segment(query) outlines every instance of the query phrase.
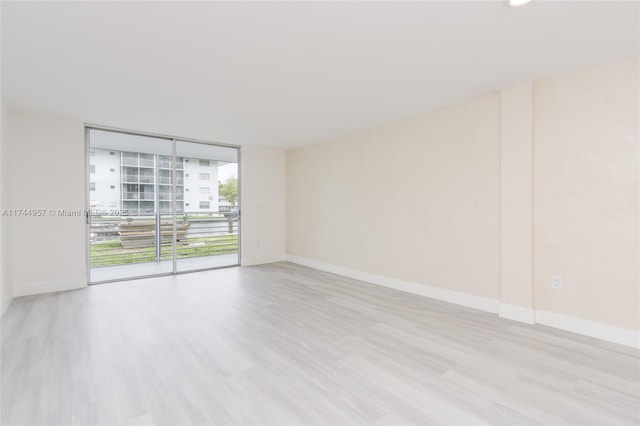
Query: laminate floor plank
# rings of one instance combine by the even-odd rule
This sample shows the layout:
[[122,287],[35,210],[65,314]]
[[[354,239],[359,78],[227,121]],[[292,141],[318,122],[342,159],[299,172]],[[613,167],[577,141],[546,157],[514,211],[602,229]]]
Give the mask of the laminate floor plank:
[[638,350],[538,325],[530,326],[485,313],[284,262],[101,285],[80,290],[16,298],[1,320],[1,425],[397,425],[401,424],[430,425],[640,425],[640,358]]

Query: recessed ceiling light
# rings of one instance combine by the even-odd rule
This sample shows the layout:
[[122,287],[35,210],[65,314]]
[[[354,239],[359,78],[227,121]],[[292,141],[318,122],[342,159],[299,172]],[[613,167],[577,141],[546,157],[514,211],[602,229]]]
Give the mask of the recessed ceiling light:
[[533,0],[509,0],[506,2],[509,7],[516,7],[523,6],[531,2]]

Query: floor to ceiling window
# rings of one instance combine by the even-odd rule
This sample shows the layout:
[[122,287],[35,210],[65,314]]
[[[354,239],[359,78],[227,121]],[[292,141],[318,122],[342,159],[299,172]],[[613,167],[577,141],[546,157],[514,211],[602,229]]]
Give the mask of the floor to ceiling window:
[[239,265],[239,190],[238,173],[239,151],[236,147],[92,127],[87,127],[89,208],[88,223],[89,253],[89,282],[94,283]]

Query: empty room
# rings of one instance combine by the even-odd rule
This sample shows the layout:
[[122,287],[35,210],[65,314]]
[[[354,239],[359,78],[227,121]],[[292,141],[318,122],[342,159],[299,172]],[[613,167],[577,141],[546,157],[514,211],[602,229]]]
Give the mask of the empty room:
[[0,1],[1,73],[0,226],[0,425],[640,425],[640,1],[456,0],[450,1]]

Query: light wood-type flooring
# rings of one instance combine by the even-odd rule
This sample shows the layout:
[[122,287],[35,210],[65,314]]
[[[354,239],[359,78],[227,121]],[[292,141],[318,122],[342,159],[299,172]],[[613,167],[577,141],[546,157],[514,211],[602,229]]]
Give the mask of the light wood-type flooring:
[[485,313],[329,274],[286,262],[254,267],[234,268],[167,277],[99,285],[85,289],[15,299],[2,319],[1,354],[1,425],[214,425],[357,425],[442,424],[452,425],[513,424],[637,425],[640,421],[639,356],[636,350],[541,326],[525,325]]

